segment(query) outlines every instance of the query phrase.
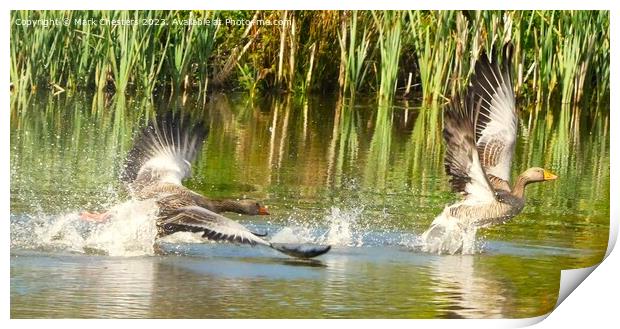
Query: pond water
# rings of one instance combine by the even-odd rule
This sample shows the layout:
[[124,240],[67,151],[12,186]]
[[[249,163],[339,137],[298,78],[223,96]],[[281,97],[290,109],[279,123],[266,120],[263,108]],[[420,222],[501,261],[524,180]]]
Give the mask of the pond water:
[[[398,100],[393,107],[377,107],[375,100],[361,99],[354,103],[330,97],[299,98],[283,96],[252,99],[240,94],[212,95],[203,107],[201,99],[170,98],[153,101],[141,97],[65,94],[11,98],[11,232],[10,293],[12,318],[120,317],[125,318],[515,318],[536,316],[549,312],[556,303],[561,269],[590,266],[600,261],[607,247],[609,220],[609,161],[608,108],[581,110],[598,115],[571,121],[573,111],[558,105],[555,111],[526,110],[522,112],[512,177],[531,166],[544,166],[558,174],[558,181],[528,186],[527,203],[524,212],[506,224],[478,232],[476,254],[447,256],[420,252],[418,238],[444,206],[459,198],[450,191],[444,171],[440,107],[422,108],[416,102]],[[296,260],[269,249],[203,241],[193,234],[179,233],[156,242],[163,252],[153,253],[152,217],[130,202],[117,179],[124,156],[131,146],[132,136],[154,115],[167,111],[184,111],[209,126],[209,135],[193,167],[194,175],[186,185],[213,198],[255,198],[266,203],[271,216],[230,216],[254,230],[267,232],[273,241],[296,241],[332,244],[332,251],[311,261]],[[113,206],[123,215],[106,225],[81,222],[77,213],[85,209],[102,211]]]

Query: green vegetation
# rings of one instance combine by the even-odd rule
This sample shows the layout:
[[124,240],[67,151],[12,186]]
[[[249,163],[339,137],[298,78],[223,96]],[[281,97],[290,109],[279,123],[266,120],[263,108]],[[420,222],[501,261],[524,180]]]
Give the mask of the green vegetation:
[[[383,104],[390,103],[394,97],[417,95],[427,104],[442,103],[464,85],[481,50],[492,52],[510,40],[515,46],[514,66],[517,96],[540,109],[556,101],[573,105],[608,102],[610,73],[609,11],[234,11],[11,11],[11,84],[16,93],[26,93],[46,88],[58,93],[85,89],[119,93],[170,94],[199,93],[205,103],[209,93],[219,90],[245,90],[252,95],[276,91],[305,95],[309,93],[347,93],[351,99],[358,93],[376,96]],[[43,27],[23,26],[22,21],[40,19],[69,21],[68,25]],[[88,18],[98,22],[109,20],[136,20],[136,24],[123,25],[95,24],[77,25],[74,20]],[[183,23],[218,19],[222,24],[187,25]],[[243,20],[245,24],[226,24],[226,19]],[[266,21],[284,23],[277,25],[258,24]]]

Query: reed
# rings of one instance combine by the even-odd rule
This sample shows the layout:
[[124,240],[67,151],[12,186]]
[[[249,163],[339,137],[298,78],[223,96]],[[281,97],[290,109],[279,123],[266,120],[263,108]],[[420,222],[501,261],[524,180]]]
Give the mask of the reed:
[[[158,40],[162,40],[164,43],[149,42],[145,43],[143,49],[144,55],[140,57],[137,63],[136,63],[138,71],[144,73],[138,75],[137,82],[140,88],[144,90],[147,95],[153,95],[157,86],[157,79],[160,75],[166,59],[166,52],[162,51],[163,49],[167,49],[170,44],[171,38],[170,34],[166,33],[166,28],[162,25],[154,25],[148,27],[145,33],[147,35],[152,35],[152,38]],[[161,14],[157,12],[149,12],[146,19],[155,19]]]
[[401,12],[387,11],[380,13],[372,12],[375,25],[379,35],[377,44],[380,54],[380,87],[377,95],[380,103],[390,103],[393,97],[397,86],[398,67],[400,56],[403,19]]
[[347,40],[344,35],[339,35],[339,40],[342,53],[346,54],[346,58],[344,84],[344,88],[348,89],[350,97],[354,98],[355,94],[359,91],[365,78],[368,69],[368,65],[366,61],[370,44],[369,33],[369,28],[365,25],[361,34],[361,40],[358,36],[358,11],[353,11],[350,19],[349,28],[348,48],[347,45]]
[[420,83],[422,87],[423,102],[426,104],[436,103],[439,98],[444,92],[448,85],[447,78],[449,75],[454,54],[455,42],[450,42],[450,36],[454,19],[454,13],[451,11],[446,11],[438,12],[434,15],[428,15],[419,11],[414,12],[410,11],[409,16],[410,21],[409,30],[411,34],[414,48],[417,55],[417,62],[419,69]]
[[[535,110],[548,109],[550,102],[560,101],[571,104],[572,115],[582,115],[574,109],[590,102],[605,104],[609,102],[610,66],[609,11],[247,11],[15,11],[11,11],[10,74],[12,92],[22,94],[42,90],[60,93],[65,91],[92,90],[129,94],[137,92],[151,95],[165,93],[200,93],[205,103],[210,90],[245,90],[254,95],[276,89],[285,92],[323,94],[346,90],[350,97],[369,93],[388,105],[393,98],[408,92],[421,95],[425,104],[442,103],[465,85],[480,51],[494,52],[508,40],[514,44],[515,88],[518,98],[536,104]],[[107,19],[166,20],[166,25],[130,25],[126,26],[78,25],[73,22],[79,18]],[[181,20],[231,18],[252,21],[251,25],[194,25],[172,24]],[[17,25],[17,21],[26,19],[69,20],[72,24],[45,28]],[[281,20],[284,24],[271,26],[255,24],[267,20]]]

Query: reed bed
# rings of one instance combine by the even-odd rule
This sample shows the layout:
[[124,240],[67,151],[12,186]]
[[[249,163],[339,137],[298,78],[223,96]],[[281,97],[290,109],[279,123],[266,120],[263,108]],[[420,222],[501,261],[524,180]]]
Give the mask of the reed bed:
[[[38,90],[50,90],[54,93],[87,89],[110,93],[137,93],[154,94],[200,93],[205,103],[210,91],[246,91],[253,95],[277,91],[305,95],[311,93],[345,93],[352,99],[356,94],[373,95],[383,104],[391,103],[393,98],[416,96],[426,105],[440,104],[464,87],[475,62],[482,50],[492,53],[510,40],[515,46],[514,66],[515,88],[519,99],[535,104],[534,109],[546,108],[555,101],[570,105],[573,115],[578,115],[578,106],[591,103],[605,104],[609,101],[610,35],[608,11],[11,11],[10,69],[11,87],[15,93],[31,93]],[[96,20],[136,20],[134,25],[79,25],[74,22],[85,18]],[[29,20],[68,20],[71,24],[42,28],[17,24]],[[221,25],[188,25],[182,23],[220,19]],[[273,25],[260,24],[266,21],[279,22]],[[244,23],[227,24],[227,20]]]

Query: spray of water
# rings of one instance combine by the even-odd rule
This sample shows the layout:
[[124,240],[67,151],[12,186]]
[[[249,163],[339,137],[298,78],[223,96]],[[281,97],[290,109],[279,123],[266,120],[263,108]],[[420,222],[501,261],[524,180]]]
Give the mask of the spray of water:
[[84,222],[76,212],[55,216],[44,216],[16,219],[12,219],[11,228],[11,248],[69,251],[70,252],[104,254],[114,256],[129,256],[154,255],[154,242],[157,234],[157,230],[154,219],[158,210],[156,204],[152,201],[128,201],[112,207],[109,211],[111,215],[110,219],[104,223],[96,223]]
[[360,224],[362,217],[363,211],[362,207],[357,208],[343,209],[336,207],[332,207],[322,220],[309,220],[296,217],[288,217],[289,225],[276,233],[271,239],[273,242],[286,243],[304,243],[327,244],[334,246],[349,247],[361,247],[364,243],[364,238],[368,231],[365,225]]
[[[109,210],[111,218],[104,223],[84,222],[76,212],[55,216],[47,216],[11,217],[11,248],[30,249],[125,256],[153,255],[155,250],[157,231],[155,220],[158,209],[154,201],[135,201],[131,200],[114,206]],[[438,216],[427,231],[421,237],[410,233],[387,232],[382,233],[371,229],[377,225],[377,216],[371,216],[375,221],[364,221],[364,207],[345,208],[331,207],[322,218],[315,220],[295,215],[288,218],[288,224],[270,237],[271,242],[328,244],[334,247],[360,247],[372,245],[396,245],[427,252],[453,254],[457,253],[470,254],[474,253],[479,249],[476,243],[476,228],[467,226],[444,216]],[[172,244],[203,243],[208,242],[200,233],[179,232],[161,238],[156,241]]]
[[367,228],[363,226],[359,223],[359,220],[362,216],[363,208],[355,208],[344,210],[335,207],[331,207],[331,213],[327,216],[328,230],[324,237],[323,243],[338,246],[346,246],[359,247],[363,245],[363,239]]
[[463,222],[449,215],[449,211],[444,211],[442,214],[435,218],[430,227],[421,235],[419,243],[423,251],[441,254],[454,254],[458,253],[467,254],[473,254],[477,251],[476,235],[478,227],[472,223]]

